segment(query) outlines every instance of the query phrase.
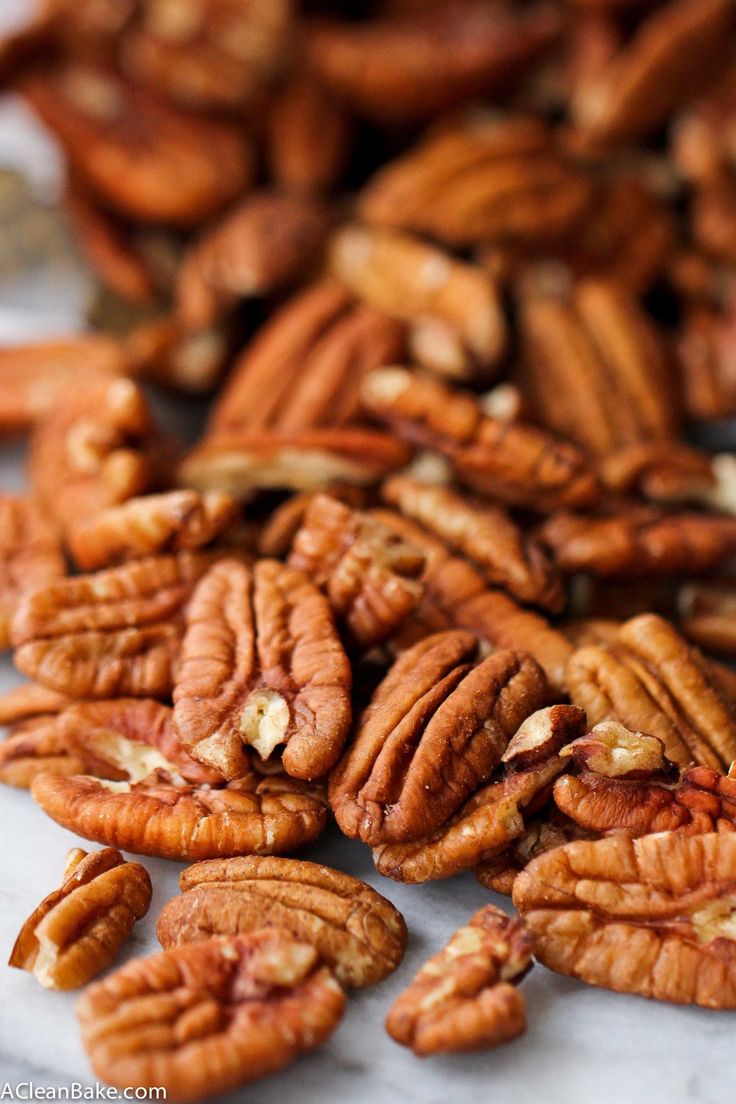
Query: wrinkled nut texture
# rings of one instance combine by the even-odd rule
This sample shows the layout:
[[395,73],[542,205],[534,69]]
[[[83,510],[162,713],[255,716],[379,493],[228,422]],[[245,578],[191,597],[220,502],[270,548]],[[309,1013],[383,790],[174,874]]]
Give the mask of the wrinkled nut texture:
[[197,589],[190,604],[174,696],[174,721],[179,738],[192,755],[234,780],[249,770],[248,746],[266,760],[283,744],[283,767],[294,777],[309,779],[324,775],[338,759],[351,723],[351,669],[334,626],[327,600],[304,574],[271,560],[262,560],[252,569],[236,561],[223,561],[212,568]]
[[530,819],[523,833],[498,855],[482,862],[475,868],[474,873],[481,885],[494,892],[508,896],[512,895],[515,879],[531,860],[539,855],[577,839],[590,838],[588,834],[576,824],[562,815],[559,811],[552,809]]
[[332,775],[329,788],[330,803],[343,833],[371,845],[420,839],[440,826],[496,768],[510,739],[525,718],[548,701],[549,687],[541,669],[530,656],[502,650],[477,663],[478,641],[472,634],[460,630],[432,635],[403,653],[375,692],[358,725],[356,739]]
[[386,1019],[386,1029],[395,1041],[412,1048],[417,1055],[480,1050],[508,1042],[522,1034],[526,1027],[524,1000],[516,986],[532,966],[532,944],[522,922],[489,905],[476,912],[467,925],[456,931],[446,946],[423,966],[410,985],[396,1000]]
[[215,938],[135,960],[87,990],[78,1007],[83,1043],[98,1077],[118,1087],[165,1087],[168,1099],[176,1101],[204,1100],[282,1069],[301,1054],[326,1041],[342,1015],[345,997],[329,969],[320,965],[315,949],[280,930],[266,930],[240,936]]
[[58,716],[53,715],[47,716],[41,715],[16,722],[5,739],[0,744],[0,783],[19,788],[28,789],[36,775],[43,773],[62,774],[80,774],[86,769],[86,761],[77,754],[71,751],[61,729]]
[[531,934],[536,958],[551,969],[601,987],[681,1004],[696,1004],[709,1008],[736,1008],[736,945],[734,922],[736,907],[736,834],[687,835],[667,832],[632,840],[623,836],[590,842],[575,842],[538,857],[515,879],[513,899]]
[[317,495],[308,503],[301,525],[295,535],[288,562],[291,567],[301,571],[325,590],[336,618],[346,629],[351,640],[359,649],[366,650],[384,641],[419,604],[423,588],[417,579],[424,569],[424,555],[376,520],[326,495]]
[[33,973],[43,987],[62,990],[79,988],[111,963],[136,922],[147,912],[153,892],[147,871],[140,864],[126,861],[118,851],[108,848],[98,852],[88,853],[80,849],[72,850],[68,855],[64,880],[60,888],[45,898],[24,924],[11,952],[9,964]]
[[403,956],[408,932],[402,916],[387,900],[363,882],[325,866],[299,860],[250,856],[196,864],[180,875],[182,894],[165,904],[156,926],[162,947],[197,941],[212,935],[239,935],[265,926],[288,930],[298,939],[314,946],[319,956],[343,986],[362,987],[376,983],[395,970]]
[[66,568],[57,533],[52,523],[32,500],[2,495],[0,499],[0,566],[1,572],[0,593],[0,648],[8,647],[10,623],[23,592],[41,586],[63,576]]

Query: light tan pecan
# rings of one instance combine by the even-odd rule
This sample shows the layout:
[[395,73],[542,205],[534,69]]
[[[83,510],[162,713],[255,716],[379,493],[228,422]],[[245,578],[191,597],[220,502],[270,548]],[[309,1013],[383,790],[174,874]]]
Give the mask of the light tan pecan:
[[419,603],[423,588],[417,579],[424,569],[424,555],[378,521],[326,495],[315,495],[307,506],[301,525],[295,534],[288,562],[290,566],[304,573],[318,586],[324,589],[338,623],[343,626],[351,642],[361,651],[365,651],[387,639]]
[[55,527],[33,500],[0,494],[0,648],[8,648],[10,624],[24,592],[55,581],[66,574],[66,566]]
[[148,873],[140,864],[126,861],[117,849],[108,848],[90,853],[74,848],[67,857],[62,886],[46,897],[23,925],[12,949],[9,965],[32,972],[43,987],[64,990],[79,988],[111,964],[136,922],[147,913],[153,891]]
[[272,929],[234,937],[219,937],[134,960],[87,990],[78,1007],[83,1042],[97,1076],[114,1086],[148,1089],[155,1085],[163,1088],[169,1101],[209,1100],[214,1095],[276,1072],[329,1038],[342,1014],[346,997],[328,968],[320,964],[315,948],[295,940],[289,933]]
[[239,509],[234,499],[227,494],[212,492],[201,495],[193,491],[182,490],[133,498],[121,505],[114,506],[69,525],[66,534],[70,550],[78,566],[84,571],[92,571],[120,562],[158,554],[200,548],[212,543],[239,520]]
[[94,574],[64,579],[33,591],[22,598],[12,623],[11,636],[15,648],[14,661],[18,669],[53,690],[74,697],[107,698],[116,694],[139,696],[165,696],[172,687],[172,666],[179,652],[180,630],[177,622],[198,578],[205,572],[211,560],[205,553],[182,552],[176,555],[148,557]]
[[594,725],[606,720],[616,720],[632,731],[645,732],[662,739],[668,759],[684,767],[693,761],[718,770],[727,768],[736,756],[736,715],[710,664],[682,638],[670,623],[655,614],[642,614],[621,625],[616,643],[605,647],[591,646],[579,649],[568,662],[566,677],[571,699],[586,710],[589,722]]
[[733,934],[733,916],[735,907],[736,834],[687,835],[665,831],[634,840],[624,837],[570,843],[535,859],[515,880],[513,898],[532,936],[535,957],[548,968],[597,986],[681,1004],[696,1004],[710,1008],[736,1008],[736,959]]
[[417,521],[475,563],[489,583],[503,588],[520,601],[533,604],[558,613],[564,604],[564,595],[560,579],[554,570],[545,551],[531,535],[525,533],[504,508],[457,492],[450,487],[422,482],[410,476],[400,474],[390,478],[382,487],[382,497],[405,515]]
[[497,366],[505,348],[507,333],[498,290],[489,273],[479,266],[457,260],[443,250],[406,233],[354,224],[342,228],[334,235],[329,248],[331,273],[361,300],[408,325],[410,351],[420,364],[443,375],[463,379],[487,378]]
[[488,780],[523,719],[548,702],[550,691],[542,670],[530,656],[503,650],[477,662],[478,643],[471,633],[457,630],[430,636],[402,654],[374,694],[359,723],[355,740],[330,778],[329,794],[331,806],[342,832],[371,845],[420,839],[443,824],[478,786]]
[[386,1029],[395,1040],[420,1055],[488,1049],[516,1038],[526,1030],[525,1005],[517,986],[532,965],[532,944],[523,922],[488,904],[474,914],[467,925],[457,930],[443,949],[426,962],[407,989],[402,992],[394,1003],[386,1019]]
[[277,186],[300,195],[324,195],[332,191],[343,175],[353,142],[353,126],[343,104],[307,73],[295,73],[272,98],[267,121],[267,159],[271,175]]
[[394,971],[402,960],[408,933],[402,916],[391,903],[362,881],[325,866],[299,860],[252,856],[198,863],[180,875],[182,894],[165,904],[157,923],[157,933],[163,948],[193,942],[214,935],[238,935],[264,927],[276,927],[290,932],[299,940],[312,944],[343,986],[362,987],[376,983]]
[[61,730],[58,717],[41,715],[18,721],[13,725],[7,737],[0,744],[0,783],[18,788],[29,789],[34,778],[41,773],[64,774],[81,774],[85,769],[86,761],[76,753],[70,751],[68,744]]
[[230,559],[215,565],[198,586],[189,607],[180,665],[174,691],[174,721],[180,739],[193,756],[234,780],[249,770],[248,745],[254,748],[265,761],[283,744],[283,767],[294,777],[310,779],[324,775],[337,761],[351,724],[351,668],[337,634],[327,600],[304,574],[271,560],[259,561],[253,569]]
[[709,652],[729,654],[736,652],[736,588],[732,579],[726,578],[711,582],[690,582],[681,588],[678,597],[679,626],[682,632],[699,646]]

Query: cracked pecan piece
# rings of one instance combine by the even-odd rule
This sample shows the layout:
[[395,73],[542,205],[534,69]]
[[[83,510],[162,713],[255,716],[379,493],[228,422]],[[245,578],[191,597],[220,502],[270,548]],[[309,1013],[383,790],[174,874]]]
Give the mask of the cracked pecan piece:
[[66,566],[55,526],[33,500],[0,494],[0,648],[8,648],[10,624],[24,592],[52,583],[66,574]]
[[619,630],[617,642],[606,647],[592,646],[579,649],[568,662],[566,677],[571,700],[586,710],[589,722],[594,725],[606,720],[616,720],[632,731],[645,732],[662,740],[667,758],[684,767],[693,761],[716,770],[727,769],[736,756],[736,720],[732,705],[712,668],[694,647],[688,645],[669,622],[654,614],[643,614],[624,623]]
[[387,424],[403,439],[415,446],[436,450],[448,459],[458,480],[472,489],[510,504],[544,512],[564,506],[583,506],[598,498],[599,486],[583,455],[576,446],[562,441],[543,430],[521,421],[509,422],[487,416],[476,396],[449,387],[441,381],[398,367],[375,370],[365,377],[361,391],[363,403],[368,414]]
[[525,533],[502,507],[459,493],[450,487],[422,482],[410,476],[400,474],[392,477],[382,487],[382,498],[406,516],[420,523],[454,549],[468,557],[479,569],[490,584],[502,587],[519,601],[537,605],[553,612],[559,612],[564,604],[564,594],[561,582],[544,550],[533,537]]
[[126,861],[117,849],[106,848],[101,851],[88,853],[81,849],[74,849],[68,853],[62,885],[44,899],[23,925],[12,949],[9,965],[32,972],[44,988],[63,990],[79,988],[111,964],[136,922],[147,913],[152,894],[151,881],[145,868],[138,863]]
[[361,651],[366,651],[387,639],[420,602],[423,588],[416,578],[423,572],[424,560],[422,553],[377,520],[325,495],[315,495],[307,506],[300,526],[295,535],[288,559],[289,566],[302,572],[325,591],[336,619],[344,628],[350,641]]
[[410,1048],[418,1055],[483,1050],[510,1041],[523,1033],[526,1028],[524,1000],[517,987],[532,965],[532,944],[523,922],[488,904],[474,914],[467,925],[457,930],[442,951],[430,958],[394,1003],[386,1019],[386,1031],[399,1043]]
[[683,586],[678,595],[679,627],[683,633],[700,647],[709,652],[732,654],[736,651],[736,587],[732,579],[724,579],[713,582],[690,582]]
[[550,690],[541,668],[530,656],[503,650],[478,661],[478,640],[470,633],[458,630],[432,635],[401,654],[374,694],[359,723],[355,740],[330,778],[329,799],[337,821],[343,833],[371,845],[420,839],[443,824],[476,788],[489,779],[522,720],[549,700]]
[[266,142],[266,156],[271,176],[277,186],[294,194],[324,196],[330,193],[343,177],[354,140],[352,121],[344,105],[307,73],[295,73],[271,100],[267,121]]
[[189,605],[186,630],[174,693],[174,721],[179,738],[194,757],[218,770],[228,779],[238,778],[249,769],[248,745],[254,748],[265,761],[283,744],[283,765],[289,775],[307,780],[324,775],[338,759],[351,723],[351,669],[335,628],[327,599],[304,574],[271,560],[260,560],[253,569],[234,560],[217,563],[199,584]]
[[118,1087],[165,1088],[167,1099],[175,1101],[209,1100],[212,1096],[276,1072],[327,1039],[341,1017],[345,1001],[344,993],[328,968],[320,964],[315,948],[297,941],[287,932],[272,929],[233,937],[216,937],[199,943],[177,947],[153,956],[136,959],[87,990],[77,1008],[83,1043],[98,1077]]
[[485,888],[502,895],[511,896],[515,879],[534,857],[577,839],[590,838],[591,834],[586,832],[556,809],[544,809],[539,816],[530,818],[525,825],[524,832],[496,857],[483,861],[474,870],[476,878]]
[[0,782],[16,788],[29,789],[34,778],[41,773],[64,774],[81,774],[86,768],[85,760],[71,751],[62,733],[57,716],[45,716],[41,715],[17,721],[12,727],[7,737],[0,744]]
[[503,853],[526,832],[525,820],[549,794],[552,783],[566,766],[558,753],[563,744],[581,732],[585,723],[585,713],[575,706],[555,705],[534,712],[521,724],[502,756],[503,776],[478,790],[444,825],[423,839],[406,843],[387,843],[373,849],[377,872],[398,881],[418,883],[446,878],[473,867]]
[[201,548],[212,543],[239,520],[240,514],[236,501],[227,494],[212,492],[201,495],[194,491],[182,490],[133,498],[118,506],[114,506],[69,525],[66,534],[67,542],[78,567],[85,571],[94,571],[120,562],[154,555]]
[[685,835],[665,831],[633,840],[622,836],[590,842],[574,842],[535,859],[515,880],[513,899],[531,934],[535,957],[548,968],[596,986],[681,1004],[695,1004],[709,1008],[736,1008],[736,959],[733,935],[733,915],[735,906],[736,834]]
[[275,927],[291,932],[295,938],[313,945],[322,961],[329,967],[343,986],[360,988],[381,981],[398,967],[404,953],[408,933],[402,916],[389,901],[363,882],[326,866],[300,860],[249,856],[197,864],[180,874],[181,895],[166,903],[157,921],[157,933],[163,948],[197,941],[212,935],[238,935],[264,927]]
[[53,690],[77,698],[88,697],[105,698],[116,694],[158,698],[171,692],[172,666],[179,652],[180,636],[178,621],[197,581],[212,561],[205,553],[182,552],[176,555],[148,557],[89,575],[74,576],[35,590],[22,598],[11,625],[11,638],[16,650],[13,658],[18,669]]
[[408,324],[410,352],[420,364],[443,375],[461,379],[487,379],[497,366],[506,345],[506,325],[497,288],[490,274],[481,267],[457,260],[441,249],[405,233],[355,224],[342,227],[333,237],[328,251],[331,273],[366,305]]

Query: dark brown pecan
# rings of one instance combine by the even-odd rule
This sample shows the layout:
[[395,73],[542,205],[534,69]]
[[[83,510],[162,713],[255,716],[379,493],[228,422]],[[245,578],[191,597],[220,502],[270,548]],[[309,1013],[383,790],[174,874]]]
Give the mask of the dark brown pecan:
[[288,562],[290,566],[304,573],[325,591],[336,618],[357,648],[365,651],[392,635],[407,615],[417,607],[422,595],[422,586],[417,580],[424,567],[424,556],[376,519],[361,513],[326,495],[316,495],[309,503],[294,539]]
[[374,694],[359,724],[356,739],[331,777],[329,792],[332,808],[343,832],[371,845],[419,839],[440,826],[478,786],[490,778],[512,736],[526,716],[545,704],[551,694],[542,670],[531,657],[503,650],[477,662],[478,642],[469,632],[453,631],[430,636],[402,654]]
[[428,961],[394,1003],[386,1020],[386,1029],[397,1042],[410,1047],[419,1055],[480,1050],[508,1042],[524,1032],[526,1026],[524,1001],[516,986],[532,966],[532,944],[522,922],[489,905],[476,912],[467,925],[455,932],[446,946]]
[[267,122],[267,158],[271,175],[277,185],[293,193],[305,195],[323,195],[330,192],[343,176],[353,141],[353,127],[345,106],[307,73],[296,73],[272,99]]
[[26,591],[42,586],[66,575],[66,566],[55,527],[40,508],[31,500],[0,494],[0,648],[8,648],[10,624],[22,595]]
[[323,775],[337,762],[351,723],[351,670],[334,625],[327,600],[301,572],[269,560],[258,561],[254,570],[232,559],[216,564],[197,587],[189,607],[180,665],[174,691],[174,719],[179,738],[195,757],[234,780],[249,770],[248,744],[265,760],[282,744],[284,769],[295,777],[310,779]]
[[686,636],[707,651],[729,655],[736,652],[736,589],[733,579],[726,578],[712,582],[691,582],[682,587],[678,597],[679,627]]
[[736,413],[736,359],[733,352],[736,329],[736,295],[730,287],[720,302],[695,303],[686,312],[678,342],[678,350],[684,396],[684,405],[691,418],[698,419],[724,418]]
[[364,407],[370,415],[386,423],[401,437],[414,445],[433,449],[447,457],[458,479],[473,489],[511,504],[545,512],[556,507],[588,504],[597,497],[599,489],[596,479],[577,448],[532,425],[520,422],[506,422],[486,415],[476,397],[468,393],[454,390],[438,380],[401,368],[385,368],[373,371],[363,380],[362,395]]

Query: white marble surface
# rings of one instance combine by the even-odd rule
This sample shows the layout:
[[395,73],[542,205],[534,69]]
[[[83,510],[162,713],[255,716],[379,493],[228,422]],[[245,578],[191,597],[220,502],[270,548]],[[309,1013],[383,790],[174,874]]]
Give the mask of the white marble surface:
[[[590,989],[536,967],[523,984],[528,1010],[529,1032],[514,1044],[480,1055],[419,1060],[390,1040],[381,1026],[389,1004],[426,956],[435,951],[489,896],[470,875],[423,887],[404,887],[379,878],[373,870],[368,850],[331,833],[306,854],[364,878],[392,900],[405,914],[411,935],[406,959],[397,973],[380,986],[351,996],[345,1019],[325,1048],[307,1057],[279,1076],[228,1097],[246,1104],[318,1104],[340,1100],[366,1104],[483,1104],[488,1101],[540,1104],[726,1104],[734,1099],[731,1064],[736,1019],[731,1015],[670,1007]],[[91,1085],[93,1079],[79,1042],[74,1012],[75,996],[43,991],[31,976],[0,965],[0,1085],[31,1081],[41,1086]],[[0,962],[6,959],[22,920],[58,882],[66,850],[82,842],[46,818],[25,792],[3,789],[0,894]],[[41,290],[37,276],[24,285],[0,285],[0,343],[72,329],[85,298],[84,280]],[[177,891],[178,865],[144,858],[154,885],[153,905],[125,949],[125,957],[156,952],[155,920],[162,903]],[[0,104],[0,164],[22,163],[29,149],[46,148],[37,135],[29,148],[25,132],[28,125],[15,106]],[[0,448],[0,490],[22,486],[21,449]],[[8,661],[0,660],[0,691],[18,681]],[[53,160],[41,163],[43,186],[54,179]],[[0,0],[0,21],[4,10],[18,7],[17,0]]]

